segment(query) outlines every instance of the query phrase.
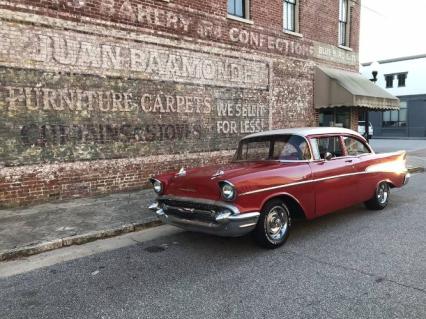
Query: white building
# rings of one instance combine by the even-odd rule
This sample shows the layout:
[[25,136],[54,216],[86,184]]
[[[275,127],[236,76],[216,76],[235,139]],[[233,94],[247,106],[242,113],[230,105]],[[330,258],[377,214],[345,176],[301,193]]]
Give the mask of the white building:
[[391,94],[401,99],[401,106],[399,111],[375,112],[370,112],[369,118],[374,128],[374,136],[377,137],[426,137],[426,54],[414,56],[404,57],[379,61],[378,64],[369,62],[361,64],[361,72],[365,77],[372,78],[372,71],[378,71],[377,80],[376,84],[385,89]]

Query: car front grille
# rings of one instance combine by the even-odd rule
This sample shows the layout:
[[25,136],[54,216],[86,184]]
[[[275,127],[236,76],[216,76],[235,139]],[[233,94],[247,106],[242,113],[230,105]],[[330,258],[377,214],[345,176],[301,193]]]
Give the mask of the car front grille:
[[164,210],[166,214],[185,219],[192,220],[197,220],[209,222],[215,222],[215,218],[218,213],[224,209],[221,207],[208,204],[198,203],[193,202],[189,201],[181,201],[169,199],[163,199],[159,201],[160,207]]

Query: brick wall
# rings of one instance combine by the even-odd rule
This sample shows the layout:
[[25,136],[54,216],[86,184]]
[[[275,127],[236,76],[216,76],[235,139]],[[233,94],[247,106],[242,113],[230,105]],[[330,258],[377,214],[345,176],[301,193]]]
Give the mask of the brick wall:
[[351,112],[351,129],[357,131],[358,131],[358,126],[359,116],[361,111],[357,109],[352,109]]
[[313,76],[315,65],[322,64],[354,71],[358,68],[359,3],[353,2],[351,39],[353,52],[337,48],[338,1],[309,0],[300,3],[300,37],[282,32],[282,0],[271,0],[267,7],[261,0],[250,0],[251,24],[227,19],[227,1],[151,0],[24,0],[0,1],[0,153],[0,206],[12,206],[44,201],[135,189],[146,186],[147,177],[158,172],[177,169],[182,166],[193,166],[228,161],[239,138],[245,134],[275,128],[316,125],[313,95]]

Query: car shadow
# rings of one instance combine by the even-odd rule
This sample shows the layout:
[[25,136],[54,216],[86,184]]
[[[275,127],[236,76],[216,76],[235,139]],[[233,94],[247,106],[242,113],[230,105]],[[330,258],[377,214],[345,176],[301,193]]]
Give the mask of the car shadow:
[[[202,252],[203,254],[208,250],[211,254],[219,253],[225,256],[228,254],[235,256],[247,256],[261,252],[267,254],[272,251],[258,246],[252,233],[241,237],[220,237],[212,235],[186,231],[175,235],[164,245],[170,246],[174,246],[170,243],[176,242],[195,252]],[[311,240],[317,237],[322,237],[328,234],[338,231],[343,227],[346,228],[354,223],[361,222],[366,218],[370,219],[376,212],[368,210],[362,205],[358,205],[350,208],[337,211],[331,214],[325,215],[312,220],[297,220],[293,221],[291,232],[287,243],[295,243],[307,240]],[[286,248],[286,244],[277,249]]]

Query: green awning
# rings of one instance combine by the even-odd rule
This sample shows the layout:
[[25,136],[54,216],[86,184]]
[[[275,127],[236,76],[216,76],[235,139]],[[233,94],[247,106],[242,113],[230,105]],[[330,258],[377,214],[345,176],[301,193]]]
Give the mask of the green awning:
[[324,67],[316,67],[315,78],[315,86],[314,90],[315,104],[315,108],[319,109],[323,108],[346,107],[354,107],[375,110],[398,110],[400,103],[399,99],[358,73]]

